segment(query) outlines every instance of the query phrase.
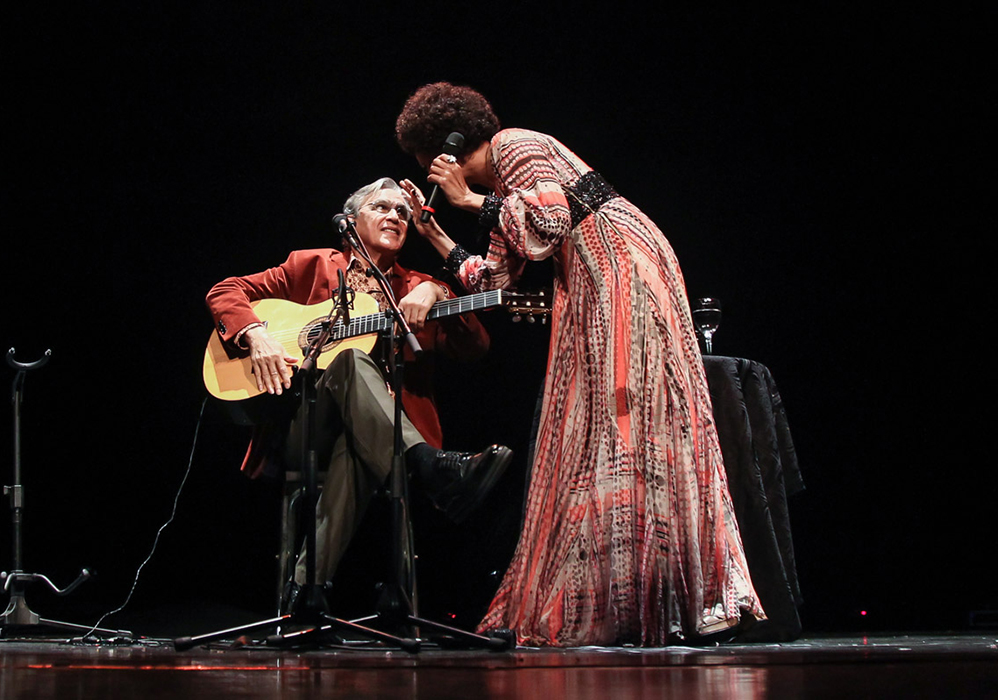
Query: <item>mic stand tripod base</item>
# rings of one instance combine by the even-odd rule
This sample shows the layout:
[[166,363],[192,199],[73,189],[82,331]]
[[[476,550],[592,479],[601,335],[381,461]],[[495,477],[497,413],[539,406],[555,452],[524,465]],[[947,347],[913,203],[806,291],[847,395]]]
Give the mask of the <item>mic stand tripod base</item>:
[[293,610],[289,626],[300,624],[308,628],[291,632],[273,635],[266,639],[268,646],[291,646],[311,644],[321,644],[333,637],[336,642],[343,642],[336,635],[336,631],[346,631],[355,633],[367,639],[373,640],[397,647],[409,652],[419,652],[420,645],[418,641],[413,639],[394,635],[329,615],[322,587],[313,584],[303,586],[297,600],[298,605]]
[[277,617],[259,621],[249,624],[218,631],[196,636],[186,636],[173,639],[173,646],[176,651],[185,651],[204,644],[231,637],[238,637],[250,631],[285,622],[292,620],[292,614],[286,614]]
[[[173,642],[175,651],[182,651],[223,639],[239,637],[248,632],[270,626],[287,627],[300,626],[306,629],[268,636],[265,643],[269,646],[284,647],[308,645],[320,646],[334,637],[337,630],[352,631],[364,637],[397,647],[409,652],[419,652],[420,644],[418,640],[398,637],[345,620],[333,617],[326,612],[324,602],[318,602],[321,598],[321,591],[318,586],[305,586],[298,599],[304,601],[292,612],[277,617],[202,635],[176,638]],[[309,589],[313,589],[316,593],[310,593]]]
[[[419,640],[405,637],[400,637],[361,625],[356,622],[337,618],[324,613],[319,615],[319,621],[324,623],[309,629],[268,637],[267,642],[268,646],[282,647],[289,646],[307,645],[317,642],[321,643],[330,636],[335,636],[337,631],[347,631],[356,633],[362,637],[396,647],[413,654],[420,650],[421,644]],[[342,643],[342,639],[337,640]]]
[[353,620],[353,624],[370,622],[381,620],[398,627],[407,627],[434,632],[440,634],[435,640],[439,646],[453,648],[476,648],[494,651],[503,651],[516,648],[516,634],[509,630],[500,630],[484,635],[457,628],[412,614],[406,604],[404,592],[398,591],[395,597],[386,592],[379,606],[379,612],[370,616]]

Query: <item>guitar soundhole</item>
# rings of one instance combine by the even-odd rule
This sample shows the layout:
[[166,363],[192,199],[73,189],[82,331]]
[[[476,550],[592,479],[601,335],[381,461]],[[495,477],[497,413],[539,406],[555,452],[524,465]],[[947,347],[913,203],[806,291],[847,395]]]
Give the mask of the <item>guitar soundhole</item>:
[[[299,335],[298,340],[299,347],[302,351],[303,355],[306,354],[309,348],[318,338],[322,331],[323,318],[314,320],[305,325]],[[333,348],[341,341],[334,338],[330,337],[322,349],[325,352]]]

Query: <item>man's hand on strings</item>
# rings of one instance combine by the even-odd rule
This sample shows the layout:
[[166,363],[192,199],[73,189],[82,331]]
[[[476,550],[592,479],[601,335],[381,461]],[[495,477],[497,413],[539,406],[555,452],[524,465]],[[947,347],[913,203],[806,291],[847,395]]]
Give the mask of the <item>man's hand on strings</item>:
[[291,387],[292,367],[298,360],[288,354],[282,345],[262,326],[257,326],[246,331],[243,340],[249,348],[251,365],[257,382],[258,389],[266,391],[271,394],[279,395]]

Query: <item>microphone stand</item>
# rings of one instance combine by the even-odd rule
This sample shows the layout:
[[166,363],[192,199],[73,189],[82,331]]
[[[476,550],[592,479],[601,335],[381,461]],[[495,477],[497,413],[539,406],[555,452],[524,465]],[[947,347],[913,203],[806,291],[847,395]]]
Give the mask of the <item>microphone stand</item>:
[[277,646],[315,642],[315,636],[326,636],[336,630],[348,630],[367,638],[393,645],[411,653],[419,650],[418,640],[399,637],[330,615],[321,584],[316,584],[316,506],[318,502],[317,455],[314,444],[317,373],[317,361],[329,339],[334,324],[339,320],[349,323],[349,306],[352,302],[352,295],[347,293],[343,273],[339,271],[339,296],[329,315],[319,326],[319,331],[311,341],[299,370],[303,416],[302,465],[305,488],[305,503],[299,516],[305,531],[305,558],[306,580],[291,611],[280,616],[197,636],[180,637],[174,640],[174,648],[180,652],[196,646],[269,626],[299,625],[312,628],[294,632],[267,637],[267,644]]
[[[349,621],[330,616],[320,585],[315,584],[315,509],[317,502],[316,455],[310,444],[314,430],[315,362],[328,337],[333,322],[323,322],[322,330],[310,347],[299,373],[304,374],[302,401],[306,419],[303,442],[306,495],[303,511],[312,521],[306,528],[306,582],[292,611],[278,617],[196,637],[185,637],[174,640],[175,649],[180,650],[266,626],[303,623],[311,628],[268,637],[267,643],[276,646],[319,645],[340,630],[350,630],[364,637],[396,646],[408,652],[418,652],[421,644],[419,637],[397,636],[366,626],[367,622],[380,622],[384,627],[418,635],[421,626],[444,635],[441,641],[449,646],[466,646],[499,651],[515,648],[515,634],[505,629],[481,635],[418,617],[415,608],[415,570],[411,544],[412,540],[411,522],[408,516],[408,481],[404,463],[404,448],[402,432],[402,347],[392,330],[386,330],[382,337],[389,374],[388,380],[394,396],[393,454],[389,482],[392,528],[390,580],[382,583],[375,614]],[[341,231],[353,250],[368,264],[367,274],[375,278],[387,301],[386,314],[394,320],[399,335],[418,357],[422,349],[399,308],[389,281],[377,266],[349,220],[344,216]],[[334,309],[339,317],[349,317],[342,273],[340,271],[340,298]]]
[[[387,329],[382,336],[388,373],[388,382],[393,392],[394,406],[393,454],[389,482],[389,493],[392,529],[390,550],[392,559],[389,569],[389,580],[381,584],[381,591],[374,615],[356,619],[354,623],[379,622],[391,629],[402,629],[405,633],[414,632],[418,644],[419,628],[425,628],[441,634],[453,646],[469,646],[499,651],[516,647],[515,634],[509,631],[499,631],[485,635],[469,632],[418,616],[416,608],[416,577],[412,543],[412,528],[408,504],[408,480],[404,462],[404,448],[402,430],[403,355],[402,344],[395,342],[397,336]],[[393,318],[398,334],[417,357],[423,351],[399,308],[389,280],[373,261],[362,239],[357,234],[348,220],[343,232],[351,246],[369,265],[367,274],[376,279],[387,301],[386,314]]]

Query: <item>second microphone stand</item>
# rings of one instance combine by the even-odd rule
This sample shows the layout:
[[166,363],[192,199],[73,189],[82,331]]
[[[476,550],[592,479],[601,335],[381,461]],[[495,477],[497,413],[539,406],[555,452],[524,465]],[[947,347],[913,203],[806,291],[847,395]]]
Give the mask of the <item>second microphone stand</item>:
[[[451,646],[461,646],[503,651],[516,645],[512,633],[497,632],[490,635],[481,635],[417,616],[415,596],[416,588],[415,560],[412,547],[412,532],[408,504],[408,480],[405,465],[402,427],[403,351],[406,344],[417,357],[422,350],[398,305],[389,280],[373,261],[363,242],[348,222],[344,232],[353,250],[368,263],[367,274],[375,278],[387,302],[386,314],[393,319],[397,335],[389,329],[383,334],[384,354],[388,370],[388,381],[394,397],[393,452],[388,491],[391,517],[391,535],[389,580],[382,583],[375,614],[347,623],[353,625],[365,624],[362,634],[371,630],[368,624],[397,631],[406,636],[396,638],[396,643],[415,644],[415,648],[402,646],[409,651],[419,650],[419,630],[425,629],[436,633]],[[341,621],[286,635],[281,638],[282,643],[298,643],[320,639],[345,628]],[[315,500],[304,504],[314,512]]]

